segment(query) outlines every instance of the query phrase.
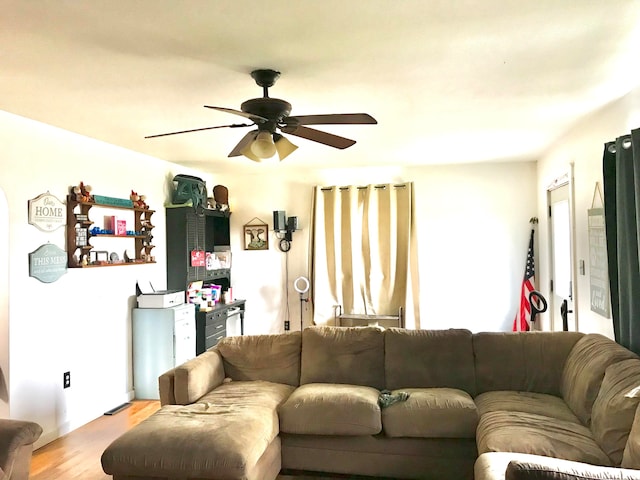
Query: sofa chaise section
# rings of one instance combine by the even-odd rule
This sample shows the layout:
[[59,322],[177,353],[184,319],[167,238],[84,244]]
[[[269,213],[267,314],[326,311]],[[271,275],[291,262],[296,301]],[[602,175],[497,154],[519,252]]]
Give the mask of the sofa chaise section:
[[[114,441],[102,455],[103,470],[117,480],[185,479],[204,480],[256,480],[275,479],[281,469],[281,446],[277,409],[295,389],[295,386],[279,382],[283,380],[296,383],[299,375],[299,362],[288,363],[286,351],[299,349],[299,335],[244,337],[240,340],[229,339],[223,349],[229,353],[226,359],[216,347],[162,375],[160,381],[162,407],[159,411]],[[235,353],[238,340],[251,346],[251,352],[240,360]],[[238,381],[226,376],[225,369],[234,372]]]

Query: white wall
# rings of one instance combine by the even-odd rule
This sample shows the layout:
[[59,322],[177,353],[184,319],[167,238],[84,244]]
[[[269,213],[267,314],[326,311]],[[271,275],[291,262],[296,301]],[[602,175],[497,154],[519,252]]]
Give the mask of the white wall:
[[[9,210],[8,250],[0,249],[3,265],[8,261],[9,288],[0,288],[0,346],[4,347],[0,360],[5,357],[4,339],[9,337],[9,411],[12,418],[30,419],[43,425],[44,433],[37,445],[43,444],[99,416],[104,412],[131,399],[132,388],[130,311],[134,305],[136,278],[149,278],[158,289],[166,285],[165,221],[163,207],[172,177],[178,173],[195,173],[174,165],[0,111],[0,142],[2,146],[0,188],[6,195]],[[28,223],[27,201],[47,191],[64,201],[69,187],[82,181],[93,186],[93,193],[128,199],[131,188],[147,196],[147,203],[158,212],[153,217],[156,264],[103,268],[71,269],[56,282],[46,284],[28,275],[28,254],[48,242],[65,249],[65,228],[45,233]],[[98,239],[114,243],[103,247],[116,252],[133,247],[133,239]],[[71,371],[71,389],[62,389],[62,380],[64,371]],[[100,212],[94,208],[90,214],[97,225],[101,224]],[[8,325],[2,306],[8,302]]]
[[[538,163],[538,214],[541,219],[546,218],[546,200],[545,191],[552,180],[559,177],[570,170],[570,163],[574,164],[575,232],[575,256],[577,260],[585,260],[585,275],[576,274],[576,293],[577,301],[573,308],[577,311],[578,331],[601,333],[613,338],[612,321],[590,310],[589,257],[587,210],[591,208],[596,182],[599,182],[603,192],[602,162],[604,143],[640,127],[640,87],[622,98],[606,106],[585,118],[558,140],[555,145]],[[540,289],[544,295],[549,295],[549,253],[548,226],[546,220],[540,222],[540,256],[545,260],[540,266]],[[549,321],[548,314],[544,314],[541,319],[544,325],[548,325]]]
[[[300,305],[292,284],[299,275],[308,275],[309,230],[313,186],[414,181],[419,243],[420,305],[423,328],[468,328],[473,331],[511,329],[524,268],[530,219],[536,212],[536,163],[499,163],[401,168],[318,170],[305,169],[302,148],[282,166],[259,166],[255,174],[203,174],[5,113],[0,113],[0,139],[3,145],[1,186],[9,204],[9,289],[0,293],[9,304],[9,325],[0,324],[0,335],[10,335],[10,416],[30,419],[40,422],[45,431],[39,445],[73,429],[130,399],[132,386],[131,371],[130,311],[134,304],[135,282],[139,276],[149,277],[157,287],[165,286],[165,224],[162,206],[168,194],[167,181],[179,172],[203,176],[209,188],[219,183],[229,187],[234,296],[247,299],[246,334],[281,332],[287,314],[293,329],[299,329]],[[155,265],[70,270],[56,282],[46,285],[28,276],[28,254],[47,241],[64,248],[64,229],[45,234],[27,223],[27,201],[48,190],[63,200],[68,187],[82,180],[92,185],[96,194],[126,197],[131,189],[147,195],[148,204],[158,211],[154,216]],[[272,232],[269,251],[243,251],[242,226],[257,217],[272,227],[272,210],[283,210],[298,217],[301,230],[293,234],[292,250],[286,255],[278,250]],[[71,370],[72,388],[62,390],[62,373]],[[305,326],[310,322],[310,305],[304,304]]]
[[[272,333],[282,331],[287,313],[285,295],[289,295],[289,315],[292,330],[300,329],[300,299],[292,283],[300,275],[308,276],[309,227],[313,186],[379,183],[414,181],[419,244],[420,304],[422,328],[467,328],[473,331],[489,330],[504,331],[511,330],[524,269],[530,228],[529,219],[536,214],[536,164],[529,163],[499,163],[378,169],[300,170],[286,173],[282,168],[265,169],[261,175],[224,175],[219,178],[230,190],[232,245],[241,245],[242,226],[257,216],[272,227],[272,210],[286,210],[287,214],[298,216],[302,230],[294,233],[291,251],[287,254],[280,252],[271,231],[269,251],[246,251],[236,247],[233,256],[234,296],[247,299],[246,333]],[[311,323],[310,307],[304,303],[304,325]],[[304,165],[303,152],[298,150],[296,160]],[[287,262],[289,280],[284,291]]]

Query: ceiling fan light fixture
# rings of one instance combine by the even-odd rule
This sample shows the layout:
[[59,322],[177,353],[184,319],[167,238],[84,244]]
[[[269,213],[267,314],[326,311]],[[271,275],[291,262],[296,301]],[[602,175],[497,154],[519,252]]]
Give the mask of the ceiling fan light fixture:
[[253,154],[251,147],[252,144],[250,144],[240,151],[241,154],[246,157],[253,161],[257,162],[261,162],[263,158],[260,158]]
[[280,161],[284,160],[287,156],[294,152],[298,147],[292,143],[285,137],[279,134],[275,133],[273,136],[276,148]]
[[276,146],[272,137],[271,133],[267,131],[262,131],[258,133],[255,139],[251,144],[250,151],[256,156],[263,159],[270,158],[276,153]]

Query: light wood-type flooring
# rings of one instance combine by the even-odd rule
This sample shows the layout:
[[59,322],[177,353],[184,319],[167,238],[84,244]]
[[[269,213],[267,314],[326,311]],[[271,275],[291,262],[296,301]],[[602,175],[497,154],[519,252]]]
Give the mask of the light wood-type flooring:
[[122,434],[154,413],[160,408],[159,401],[133,401],[130,406],[113,415],[105,415],[40,448],[34,452],[32,459],[30,480],[112,480],[111,476],[104,473],[101,466],[100,459],[103,452],[110,443]]
[[[148,417],[160,408],[159,401],[136,401],[128,407],[113,415],[105,415],[40,448],[34,452],[32,459],[30,480],[112,480],[111,476],[104,473],[101,466],[100,459],[103,452],[110,443],[122,434]],[[279,475],[278,480],[311,480],[318,479],[329,480],[336,477],[328,477]],[[344,475],[341,480],[348,478]]]

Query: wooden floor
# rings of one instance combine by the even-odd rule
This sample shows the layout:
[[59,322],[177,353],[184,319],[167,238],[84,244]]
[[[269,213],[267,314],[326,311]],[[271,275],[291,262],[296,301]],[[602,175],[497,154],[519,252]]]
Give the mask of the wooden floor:
[[100,459],[103,452],[110,443],[122,434],[148,417],[160,408],[159,401],[133,401],[129,407],[111,416],[105,415],[40,448],[34,452],[32,459],[30,480],[112,480],[111,476],[104,473],[101,466]]
[[[104,473],[101,466],[100,459],[103,452],[110,443],[125,432],[157,411],[160,406],[158,401],[133,401],[129,407],[111,416],[103,416],[40,448],[34,452],[32,459],[30,480],[112,480],[111,476]],[[321,479],[329,479],[329,477],[279,475],[278,480],[286,480],[301,479],[306,480]]]

